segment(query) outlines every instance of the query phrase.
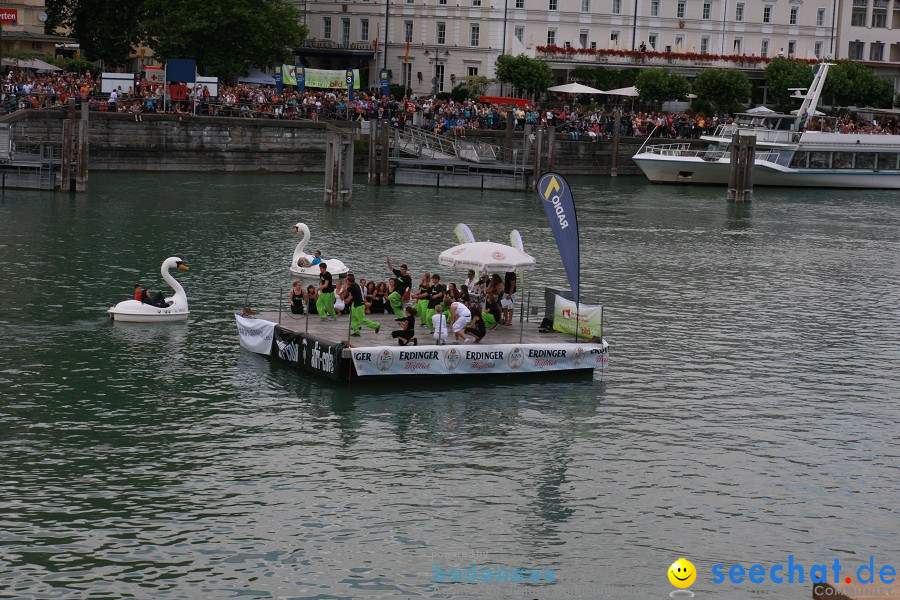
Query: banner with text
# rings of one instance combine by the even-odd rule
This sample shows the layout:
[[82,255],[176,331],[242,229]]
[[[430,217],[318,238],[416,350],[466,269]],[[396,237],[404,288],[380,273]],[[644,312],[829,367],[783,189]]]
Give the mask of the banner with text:
[[[347,70],[328,70],[305,68],[305,88],[347,89]],[[358,69],[353,69],[353,83],[354,89],[360,89],[360,78]]]
[[240,345],[246,349],[259,354],[270,355],[272,349],[274,328],[276,324],[267,320],[248,318],[235,314],[240,341]]
[[387,346],[353,349],[351,355],[358,376],[406,375],[441,375],[491,373],[529,373],[581,369],[601,369],[608,363],[608,345],[604,342],[600,344],[499,344],[480,347],[466,346],[428,346],[405,347]]
[[301,332],[295,332],[276,325],[275,330],[275,346],[273,350],[273,355],[304,370],[313,372],[336,380],[340,379],[342,352],[345,346],[341,343],[329,343],[325,341]]
[[553,329],[560,332],[574,335],[576,331],[576,316],[578,325],[578,335],[588,339],[595,337],[602,338],[602,305],[579,305],[556,294],[554,306],[554,316]]
[[294,65],[288,65],[283,65],[282,75],[283,85],[289,85],[296,86],[297,84],[296,69],[298,68]]
[[566,274],[576,302],[579,302],[580,268],[580,244],[574,200],[568,183],[561,175],[551,172],[546,172],[540,178],[537,185],[537,191],[554,235]]

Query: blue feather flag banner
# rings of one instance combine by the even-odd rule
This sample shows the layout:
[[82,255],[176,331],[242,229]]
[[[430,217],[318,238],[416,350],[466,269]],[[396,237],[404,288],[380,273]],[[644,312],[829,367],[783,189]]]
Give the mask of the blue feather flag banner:
[[574,201],[570,188],[566,180],[559,174],[547,172],[538,181],[537,192],[545,211],[556,241],[573,295],[575,303],[579,303],[580,261],[579,235]]

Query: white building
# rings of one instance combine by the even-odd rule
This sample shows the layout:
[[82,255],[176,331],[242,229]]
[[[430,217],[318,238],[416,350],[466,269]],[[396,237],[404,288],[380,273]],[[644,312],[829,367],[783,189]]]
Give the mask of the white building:
[[[348,2],[296,0],[305,13],[310,36],[299,54],[311,67],[334,68],[359,67],[370,86],[376,85],[378,68],[389,68],[394,83],[406,83],[417,95],[450,90],[462,75],[494,76],[494,63],[500,53],[525,54],[549,61],[559,82],[565,82],[569,70],[580,65],[631,67],[668,66],[689,76],[708,66],[737,66],[759,79],[766,64],[759,57],[791,56],[797,58],[856,58],[892,77],[900,90],[900,0],[391,0],[353,0]],[[643,43],[647,54],[621,52],[641,49]],[[653,51],[672,54],[656,56]]]

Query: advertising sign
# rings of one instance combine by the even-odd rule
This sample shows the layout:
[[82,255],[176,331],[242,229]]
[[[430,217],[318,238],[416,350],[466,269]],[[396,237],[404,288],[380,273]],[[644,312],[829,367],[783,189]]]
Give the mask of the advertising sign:
[[602,338],[602,306],[596,305],[583,305],[577,306],[575,302],[569,301],[556,294],[555,299],[553,329],[560,332],[574,335],[576,331],[576,316],[578,325],[578,336],[589,340],[594,337]]
[[4,9],[0,9],[0,21],[4,25],[13,25],[17,24],[18,20],[18,14],[17,9],[2,8]]
[[275,344],[272,350],[272,355],[297,366],[304,370],[313,372],[335,380],[340,380],[342,351],[345,346],[341,343],[332,344],[308,334],[292,331],[276,325],[274,338]]
[[282,65],[282,75],[283,85],[289,85],[296,86],[297,84],[296,69],[298,68],[294,65]]
[[274,335],[275,323],[261,319],[253,319],[244,317],[240,315],[235,315],[241,346],[246,349],[256,353],[267,355],[271,354]]
[[298,92],[305,92],[306,88],[306,68],[298,64],[295,69],[296,83]]
[[537,192],[543,206],[555,238],[575,301],[579,301],[580,264],[578,228],[573,197],[568,184],[562,176],[555,173],[549,172],[542,175],[538,182]]
[[276,87],[276,92],[280,95],[283,91],[283,74],[282,76],[283,65],[279,63],[274,65],[274,76]]
[[[347,71],[343,70],[333,70],[311,69],[307,68],[305,71],[305,86],[311,88],[346,89],[347,81]],[[354,89],[360,89],[360,77],[357,69],[353,69],[354,74],[353,81]]]
[[383,68],[379,73],[379,79],[381,91],[382,96],[386,97],[390,95],[390,74],[388,70]]
[[514,374],[579,369],[596,369],[604,367],[608,361],[608,344],[601,344],[499,344],[476,347],[468,345],[454,346],[418,346],[412,347],[380,346],[352,349],[351,356],[358,376],[413,375],[438,375],[492,373]]
[[354,69],[346,69],[345,75],[346,87],[348,91],[348,100],[352,103],[354,99]]

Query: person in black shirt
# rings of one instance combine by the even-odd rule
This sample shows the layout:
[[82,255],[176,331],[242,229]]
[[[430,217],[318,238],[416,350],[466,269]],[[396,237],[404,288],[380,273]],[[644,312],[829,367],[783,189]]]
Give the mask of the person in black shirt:
[[446,289],[444,285],[440,283],[440,275],[434,274],[432,277],[432,283],[429,290],[428,301],[428,309],[425,320],[426,327],[434,334],[432,317],[436,314],[436,307],[444,301]]
[[465,334],[473,336],[475,343],[480,343],[482,339],[486,334],[486,327],[482,315],[482,311],[480,306],[476,306],[471,309],[472,319],[469,325],[465,327],[464,332]]
[[309,285],[306,292],[307,298],[307,310],[309,314],[315,314],[317,311],[317,301],[318,295],[316,289],[313,285]]
[[411,276],[407,273],[407,264],[401,264],[399,269],[394,269],[389,256],[387,259],[387,265],[389,269],[395,276],[395,288],[388,298],[391,306],[397,318],[404,318],[403,309],[403,302],[408,299],[408,291],[412,285],[412,281]]
[[332,282],[332,276],[327,270],[327,266],[324,262],[319,264],[320,270],[320,284],[317,289],[318,297],[316,305],[318,313],[323,320],[327,318],[331,320],[336,320],[336,314],[334,308],[334,286]]
[[411,342],[413,345],[417,345],[417,340],[414,336],[415,317],[416,313],[415,309],[410,306],[405,309],[406,314],[405,317],[394,319],[400,323],[401,329],[392,332],[392,338],[398,339],[398,345],[405,346]]
[[365,316],[365,306],[360,285],[355,282],[355,276],[349,273],[346,278],[347,285],[347,289],[350,299],[351,336],[360,336],[361,325],[365,325],[375,330],[376,335],[380,329],[380,325]]
[[295,281],[292,286],[290,297],[290,309],[292,314],[298,314],[296,315],[304,314],[304,295],[301,281]]

